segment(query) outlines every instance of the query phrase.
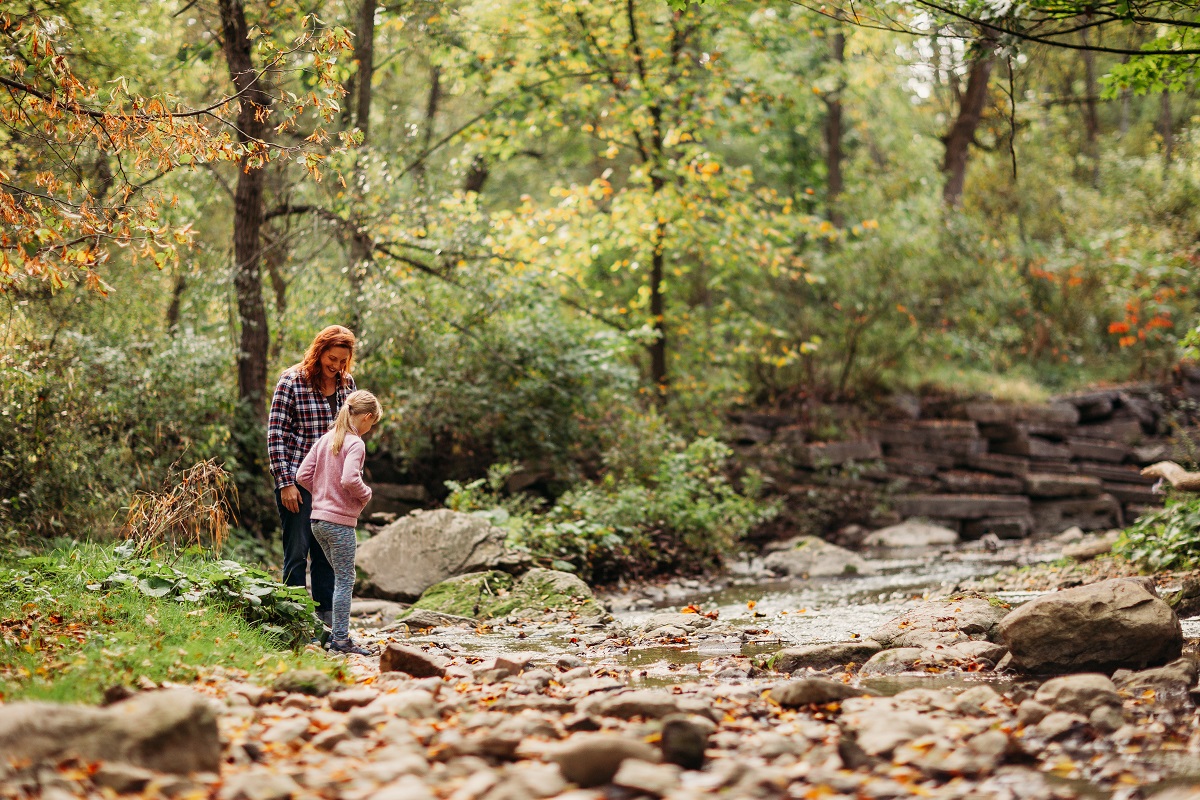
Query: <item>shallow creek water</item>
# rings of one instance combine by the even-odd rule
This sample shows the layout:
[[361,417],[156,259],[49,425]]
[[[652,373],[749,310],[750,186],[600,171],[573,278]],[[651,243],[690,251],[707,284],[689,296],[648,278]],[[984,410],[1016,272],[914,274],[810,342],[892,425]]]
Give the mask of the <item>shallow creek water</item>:
[[[1015,548],[992,553],[980,550],[883,551],[867,554],[876,570],[874,574],[828,578],[756,578],[757,565],[752,562],[735,565],[733,578],[709,584],[694,580],[679,580],[662,587],[642,587],[602,595],[600,599],[611,609],[616,623],[632,633],[656,614],[692,605],[709,615],[715,612],[720,634],[694,637],[678,643],[639,642],[635,634],[623,641],[606,636],[604,626],[596,625],[593,634],[566,624],[536,625],[497,624],[474,632],[457,629],[441,629],[411,638],[435,644],[450,651],[485,657],[511,651],[535,651],[553,655],[572,654],[591,664],[626,673],[632,682],[647,686],[685,682],[716,671],[732,656],[761,656],[789,646],[866,637],[877,627],[930,596],[943,593],[962,580],[993,573],[1010,564],[1046,559]],[[889,693],[916,685],[932,687],[981,680],[977,675],[880,679],[876,690]],[[1010,602],[1022,602],[1032,594],[1013,593]]]
[[[865,552],[875,570],[874,574],[825,578],[762,578],[755,562],[735,564],[732,578],[710,583],[683,578],[662,586],[641,586],[600,596],[618,624],[632,635],[614,640],[600,623],[585,629],[566,624],[497,624],[471,632],[460,628],[436,630],[413,638],[456,652],[485,657],[513,651],[537,651],[552,656],[571,654],[590,664],[624,674],[632,683],[649,686],[682,683],[715,673],[730,663],[730,657],[767,655],[784,647],[865,637],[882,624],[933,596],[945,595],[959,582],[995,573],[1006,566],[1056,560],[1060,554],[1013,545],[995,552],[963,548]],[[650,617],[690,605],[716,618],[720,633],[694,636],[676,643],[639,641],[636,632]],[[911,687],[944,688],[982,681],[1007,682],[1004,678],[971,673],[867,679],[864,683],[887,695]],[[995,593],[1002,599],[1017,606],[1040,593],[1013,591]],[[1185,637],[1200,638],[1200,618],[1184,621]]]

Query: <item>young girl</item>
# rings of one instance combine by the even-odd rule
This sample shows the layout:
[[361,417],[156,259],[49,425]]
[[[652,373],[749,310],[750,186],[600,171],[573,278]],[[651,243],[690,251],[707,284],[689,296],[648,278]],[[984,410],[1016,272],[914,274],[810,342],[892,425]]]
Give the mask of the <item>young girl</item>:
[[330,430],[320,438],[304,458],[296,474],[296,482],[312,494],[311,530],[333,569],[332,634],[328,647],[332,651],[370,656],[369,651],[353,643],[349,637],[349,618],[352,591],[355,579],[356,524],[359,515],[372,496],[372,490],[363,482],[362,473],[365,457],[365,447],[362,437],[380,420],[382,409],[376,397],[368,391],[351,392],[341,407]]

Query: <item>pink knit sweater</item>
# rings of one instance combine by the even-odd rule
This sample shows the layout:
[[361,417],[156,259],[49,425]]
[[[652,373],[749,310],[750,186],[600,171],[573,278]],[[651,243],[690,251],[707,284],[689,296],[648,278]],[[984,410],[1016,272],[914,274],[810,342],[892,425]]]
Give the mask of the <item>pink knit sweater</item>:
[[321,437],[304,458],[296,474],[296,483],[312,494],[312,508],[311,519],[325,521],[354,527],[357,523],[358,516],[372,497],[372,490],[363,482],[362,473],[365,457],[365,445],[361,438],[353,433],[347,432],[341,450],[336,456],[331,449],[332,432]]

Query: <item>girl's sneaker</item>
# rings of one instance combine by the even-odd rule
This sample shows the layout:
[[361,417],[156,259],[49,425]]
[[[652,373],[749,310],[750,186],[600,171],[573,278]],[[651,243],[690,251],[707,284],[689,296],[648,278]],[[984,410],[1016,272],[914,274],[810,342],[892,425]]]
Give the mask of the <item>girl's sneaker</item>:
[[368,656],[374,655],[373,651],[356,644],[349,638],[341,641],[330,639],[327,645],[327,649],[331,652],[346,654],[354,654]]

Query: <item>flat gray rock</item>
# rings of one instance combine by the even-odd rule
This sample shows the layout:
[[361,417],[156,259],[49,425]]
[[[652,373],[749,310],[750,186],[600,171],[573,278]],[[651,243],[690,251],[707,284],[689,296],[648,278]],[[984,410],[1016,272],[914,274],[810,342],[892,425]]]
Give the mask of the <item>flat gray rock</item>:
[[216,718],[209,701],[198,693],[183,688],[143,693],[103,709],[89,707],[27,702],[0,705],[0,753],[10,760],[26,760],[36,763],[54,763],[72,754],[87,761],[113,761],[162,772],[181,774],[203,771],[218,771],[221,761],[221,747]]
[[880,643],[884,648],[917,647],[932,649],[939,645],[946,646],[974,640],[991,640],[996,635],[1000,622],[1010,610],[1006,605],[981,597],[967,596],[946,600],[931,601],[908,611],[886,623],[871,634],[869,638]]
[[605,694],[581,704],[579,709],[582,713],[626,719],[637,717],[659,719],[681,711],[678,698],[667,690],[653,689],[637,689]]
[[380,655],[379,668],[381,673],[392,672],[402,672],[415,678],[442,677],[445,673],[447,659],[439,655],[427,653],[416,647],[390,643]]
[[563,743],[554,747],[546,754],[549,759],[558,764],[564,778],[584,789],[610,783],[626,759],[635,759],[646,762],[655,763],[659,761],[659,751],[645,742],[631,737],[604,733],[580,733],[573,735]]
[[476,618],[462,616],[426,609],[413,609],[408,613],[402,615],[397,622],[389,626],[389,629],[397,628],[401,625],[405,625],[414,630],[443,627],[453,627],[463,625],[474,627],[480,623]]
[[1189,657],[1184,657],[1164,666],[1135,672],[1119,671],[1113,675],[1113,681],[1120,690],[1127,692],[1135,697],[1142,697],[1146,691],[1153,691],[1155,704],[1163,705],[1174,710],[1188,710],[1194,705],[1191,695],[1191,690],[1197,687],[1198,669],[1196,661]]
[[771,689],[768,696],[773,701],[786,708],[796,708],[812,704],[822,705],[843,700],[850,697],[859,697],[869,694],[866,690],[826,678],[808,678],[788,682]]
[[1087,716],[1098,707],[1109,706],[1121,707],[1123,701],[1114,683],[1105,675],[1094,673],[1085,673],[1055,678],[1047,681],[1038,688],[1034,696],[1035,701],[1046,705],[1057,711],[1069,712]]
[[960,540],[956,531],[941,526],[915,520],[908,520],[902,523],[877,530],[867,535],[863,542],[865,546],[892,548],[927,547],[954,544]]
[[863,664],[883,648],[879,643],[871,639],[859,641],[824,643],[782,649],[775,655],[771,665],[774,670],[790,674],[804,668],[819,670],[850,664]]
[[813,536],[803,536],[790,541],[785,548],[776,550],[765,557],[763,564],[766,568],[784,575],[817,577],[848,576],[874,573],[876,568],[857,554]]

